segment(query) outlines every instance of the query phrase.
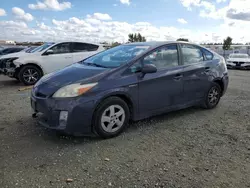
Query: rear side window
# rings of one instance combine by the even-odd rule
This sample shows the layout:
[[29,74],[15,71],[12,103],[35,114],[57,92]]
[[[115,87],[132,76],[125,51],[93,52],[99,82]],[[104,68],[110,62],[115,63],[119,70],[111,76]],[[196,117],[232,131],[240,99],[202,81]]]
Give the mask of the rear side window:
[[97,45],[85,43],[74,43],[73,52],[82,52],[95,51],[100,47]]
[[202,52],[199,48],[193,45],[187,44],[181,44],[180,47],[181,45],[182,53],[183,61],[184,65],[186,65],[200,62],[204,60]]
[[206,60],[212,60],[213,58],[213,53],[212,53],[205,49],[202,49],[204,55]]

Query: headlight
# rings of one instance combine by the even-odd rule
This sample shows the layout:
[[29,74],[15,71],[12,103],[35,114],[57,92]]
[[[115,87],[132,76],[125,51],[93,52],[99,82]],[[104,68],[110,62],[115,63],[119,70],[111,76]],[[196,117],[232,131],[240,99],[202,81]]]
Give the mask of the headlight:
[[9,58],[1,59],[1,61],[5,64],[6,68],[10,68],[10,64],[15,60],[19,58],[17,57],[12,57],[14,58]]
[[86,84],[82,85],[78,83],[79,84],[74,84],[68,85],[59,89],[58,91],[54,93],[53,98],[61,98],[74,97],[79,96],[85,93],[98,84],[96,83]]
[[12,57],[14,58],[9,58],[5,60],[6,63],[10,63],[13,62],[13,61],[18,59],[18,57]]
[[18,59],[18,57],[16,57],[7,59],[6,60],[5,62],[6,68],[10,68],[12,63],[13,63],[13,61]]

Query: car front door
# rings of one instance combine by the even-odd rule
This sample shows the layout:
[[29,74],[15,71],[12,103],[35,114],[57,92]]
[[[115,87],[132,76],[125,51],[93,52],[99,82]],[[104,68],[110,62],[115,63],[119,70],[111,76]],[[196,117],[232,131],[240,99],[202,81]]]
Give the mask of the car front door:
[[73,57],[71,47],[71,43],[60,43],[50,48],[43,53],[41,59],[41,65],[47,74],[54,71],[59,70],[73,63]]
[[198,101],[197,102],[203,98],[209,86],[209,73],[211,70],[210,64],[209,63],[209,59],[206,63],[206,59],[203,55],[202,50],[200,47],[194,45],[188,44],[179,44],[181,49],[183,66],[183,71],[184,93],[184,98],[185,102],[188,102],[193,103],[194,101]]
[[145,56],[142,60],[142,66],[146,64],[153,64],[157,67],[157,72],[153,73],[145,74],[143,77],[139,76],[139,82],[138,80],[139,88],[139,94],[138,98],[139,102],[139,110],[140,114],[144,113],[148,113],[153,114],[154,111],[160,110],[180,104],[183,92],[182,67],[183,66],[179,66],[179,54],[178,49],[176,44],[170,44],[159,48],[151,52]]
[[97,53],[97,51],[99,47],[100,46],[92,44],[76,42],[74,43],[73,44],[73,62],[78,62]]

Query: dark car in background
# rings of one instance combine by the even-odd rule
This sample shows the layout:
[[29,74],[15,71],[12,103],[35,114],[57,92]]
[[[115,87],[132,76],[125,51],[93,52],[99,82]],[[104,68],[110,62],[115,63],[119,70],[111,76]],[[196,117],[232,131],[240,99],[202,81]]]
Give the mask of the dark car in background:
[[8,48],[4,48],[0,50],[0,56],[1,56],[13,53],[19,52],[25,49],[25,47],[6,47]]
[[104,138],[108,138],[116,136],[124,130],[130,120],[138,120],[150,117],[155,115],[196,105],[201,105],[208,109],[216,107],[224,93],[226,92],[228,84],[228,74],[226,64],[223,57],[198,45],[182,42],[147,42],[143,43],[134,43],[118,46],[102,52],[58,71],[45,76],[33,87],[31,97],[31,105],[35,113],[33,115],[35,118],[39,114],[39,122],[44,126],[48,128],[58,130],[72,134],[90,134],[95,133]]

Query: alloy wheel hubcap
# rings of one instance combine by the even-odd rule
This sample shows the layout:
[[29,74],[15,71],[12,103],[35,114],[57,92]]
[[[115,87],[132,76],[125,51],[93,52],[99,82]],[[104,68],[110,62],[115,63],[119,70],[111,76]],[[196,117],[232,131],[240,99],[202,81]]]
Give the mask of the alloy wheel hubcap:
[[209,103],[213,105],[217,103],[219,99],[219,93],[218,89],[214,87],[214,88],[211,89],[208,96]]
[[123,108],[119,105],[111,105],[105,110],[104,111],[101,117],[101,125],[104,131],[105,130],[107,132],[112,133],[118,130],[123,126],[125,119],[125,112]]
[[38,80],[39,76],[38,72],[36,70],[32,69],[27,69],[23,74],[23,76],[24,80],[28,83],[34,83]]

